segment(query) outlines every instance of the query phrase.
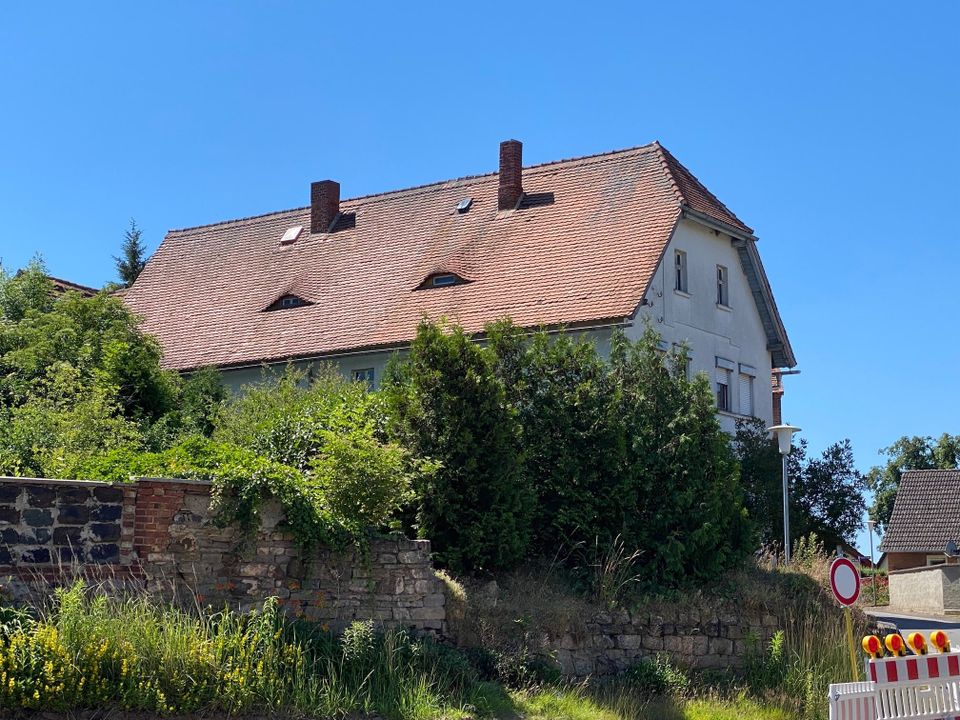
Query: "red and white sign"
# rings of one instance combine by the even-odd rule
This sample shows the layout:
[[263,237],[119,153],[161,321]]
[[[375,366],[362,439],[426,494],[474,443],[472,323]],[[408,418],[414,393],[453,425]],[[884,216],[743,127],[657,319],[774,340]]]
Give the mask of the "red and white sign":
[[838,602],[844,606],[853,605],[857,600],[861,591],[860,574],[858,569],[848,558],[836,558],[830,566],[830,582],[833,593]]

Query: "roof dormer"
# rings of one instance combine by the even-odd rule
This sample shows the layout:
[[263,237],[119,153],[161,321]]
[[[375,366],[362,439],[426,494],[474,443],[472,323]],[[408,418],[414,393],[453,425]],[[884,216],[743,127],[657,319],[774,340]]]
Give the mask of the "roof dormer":
[[313,303],[297,295],[288,293],[279,297],[272,303],[263,310],[268,311],[285,310],[312,305]]

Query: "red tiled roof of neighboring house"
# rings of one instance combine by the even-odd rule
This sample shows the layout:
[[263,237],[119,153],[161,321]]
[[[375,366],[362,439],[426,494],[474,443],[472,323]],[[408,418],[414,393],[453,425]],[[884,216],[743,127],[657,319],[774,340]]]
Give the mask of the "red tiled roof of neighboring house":
[[907,470],[902,473],[891,517],[879,548],[883,553],[910,552],[942,553],[948,541],[952,540],[960,544],[960,470]]
[[75,283],[48,275],[47,278],[53,283],[54,293],[59,295],[71,291],[75,291],[86,297],[91,297],[95,295],[99,292],[97,289]]
[[[124,303],[144,318],[144,329],[159,338],[167,367],[186,370],[206,365],[237,366],[400,346],[412,340],[419,319],[445,317],[476,333],[491,320],[508,317],[522,327],[591,325],[621,321],[634,315],[681,214],[689,209],[747,239],[753,233],[656,142],[642,147],[523,168],[524,197],[517,210],[497,212],[498,173],[481,175],[341,201],[340,217],[332,233],[310,235],[310,207],[169,232],[135,283],[123,296]],[[467,283],[441,288],[417,289],[431,274],[457,274]],[[284,295],[294,295],[310,303],[293,309],[264,311]],[[282,247],[280,238],[289,227],[305,227],[297,241]],[[465,197],[474,200],[468,212],[458,214],[456,206]]]

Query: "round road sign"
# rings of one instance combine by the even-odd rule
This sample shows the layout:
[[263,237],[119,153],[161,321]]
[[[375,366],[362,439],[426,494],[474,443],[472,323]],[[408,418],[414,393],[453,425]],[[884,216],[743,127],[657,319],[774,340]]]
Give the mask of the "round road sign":
[[830,565],[830,582],[833,593],[838,602],[844,606],[853,605],[858,599],[861,587],[860,574],[856,566],[848,558],[838,558]]

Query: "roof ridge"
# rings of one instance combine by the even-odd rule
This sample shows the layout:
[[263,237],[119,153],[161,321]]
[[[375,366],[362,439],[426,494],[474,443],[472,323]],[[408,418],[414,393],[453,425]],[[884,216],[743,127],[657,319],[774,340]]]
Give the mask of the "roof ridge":
[[[707,197],[718,205],[722,210],[728,214],[745,228],[751,229],[715,195],[684,165],[672,155],[669,150],[657,143],[660,150],[668,161],[668,165],[672,164],[685,174],[691,181],[697,185],[700,190],[704,192]],[[678,191],[685,204],[689,204],[678,186]],[[675,179],[673,184],[677,185]]]
[[[495,171],[486,173],[467,175],[428,183],[341,199],[340,203],[347,203],[395,196],[404,193],[415,193],[442,186],[468,181],[495,177],[499,173]],[[564,164],[569,164],[593,160],[602,161],[624,154],[661,147],[657,140],[651,143],[598,153],[549,161],[522,167],[523,170],[538,170]],[[180,228],[168,229],[167,234],[184,232],[246,222],[271,216],[308,210],[310,205],[286,209]]]

